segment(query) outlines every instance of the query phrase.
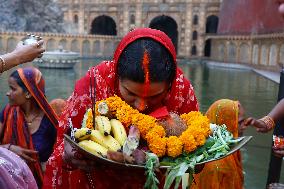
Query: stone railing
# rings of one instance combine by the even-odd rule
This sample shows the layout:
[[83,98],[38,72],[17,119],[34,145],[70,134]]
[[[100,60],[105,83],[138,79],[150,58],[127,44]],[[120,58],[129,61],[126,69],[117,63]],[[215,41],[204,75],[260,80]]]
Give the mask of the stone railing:
[[211,40],[211,59],[217,61],[235,63],[239,63],[248,64],[254,67],[277,71],[284,65],[284,46],[283,42],[284,38],[284,33],[274,33],[272,34],[250,35],[234,35],[212,36],[207,36],[206,38]]
[[[102,2],[101,0],[73,0],[73,5],[74,4],[114,4],[129,3],[166,3],[210,3],[215,2],[219,3],[222,1],[220,0],[104,0],[103,3]],[[72,1],[68,0],[58,0],[58,3],[63,4],[68,4],[72,3]]]
[[[96,56],[100,56],[100,57],[104,56],[108,57],[113,55],[113,52],[120,40],[120,38],[115,36],[95,35],[72,34],[50,33],[33,33],[33,34],[41,36],[45,42],[45,46],[47,51],[57,50],[60,46],[64,49],[70,51],[78,52],[82,56],[87,57]],[[25,38],[28,33],[24,32],[0,32],[0,53],[4,53],[12,51],[16,46],[18,42]]]

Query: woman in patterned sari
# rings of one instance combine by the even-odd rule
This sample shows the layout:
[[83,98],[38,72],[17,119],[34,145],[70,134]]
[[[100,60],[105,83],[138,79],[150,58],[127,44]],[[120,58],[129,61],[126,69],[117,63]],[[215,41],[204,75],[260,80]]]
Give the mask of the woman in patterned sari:
[[[244,181],[242,165],[241,156],[240,150],[225,158],[210,163],[206,163],[202,171],[194,176],[196,182],[192,184],[191,189],[230,189],[242,189]],[[206,114],[209,119],[211,123],[214,123],[219,125],[226,124],[228,130],[232,133],[234,137],[238,137],[241,130],[239,126],[244,119],[244,110],[239,102],[227,99],[221,99],[212,104],[208,110]]]
[[43,178],[44,164],[48,159],[52,152],[56,139],[56,129],[58,122],[58,118],[48,103],[45,94],[45,83],[40,71],[35,68],[20,68],[13,72],[8,79],[10,90],[6,93],[9,99],[9,103],[0,114],[0,132],[1,146],[5,147],[18,155],[27,162],[30,168],[33,173],[39,187],[39,189],[42,185]]
[[[91,107],[95,100],[98,101],[116,95],[120,97],[133,107],[146,114],[150,114],[157,117],[167,115],[167,110],[180,114],[198,110],[198,106],[193,89],[190,83],[184,76],[182,72],[177,66],[175,49],[169,37],[161,31],[148,28],[134,29],[124,37],[118,46],[116,50],[112,61],[104,61],[95,67],[90,68],[86,76],[81,79],[76,83],[74,92],[68,100],[62,116],[60,117],[57,147],[48,162],[44,183],[44,188],[62,188],[66,189],[75,188],[94,188],[98,189],[117,188],[143,188],[145,181],[144,171],[126,171],[100,168],[91,161],[88,161],[80,156],[70,152],[70,146],[64,145],[63,136],[67,129],[67,121],[70,117],[75,128],[80,128],[83,117],[87,109]],[[86,173],[91,170],[91,174]]]

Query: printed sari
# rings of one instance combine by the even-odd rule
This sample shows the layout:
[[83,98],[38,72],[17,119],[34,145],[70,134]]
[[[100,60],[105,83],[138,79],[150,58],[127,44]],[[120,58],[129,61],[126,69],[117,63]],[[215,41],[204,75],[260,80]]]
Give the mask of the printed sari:
[[[86,173],[80,170],[70,171],[66,170],[62,156],[64,150],[63,135],[67,129],[67,122],[68,118],[71,118],[74,127],[80,128],[83,116],[87,109],[91,107],[94,102],[93,96],[95,96],[97,101],[107,98],[116,94],[119,96],[118,83],[118,78],[116,70],[118,60],[123,50],[132,42],[141,38],[150,38],[159,42],[166,47],[173,57],[176,62],[176,55],[174,47],[170,39],[161,31],[147,28],[143,28],[141,29],[136,29],[126,35],[121,41],[116,50],[112,61],[104,61],[95,67],[90,68],[85,77],[76,82],[75,88],[73,94],[68,100],[63,113],[60,118],[59,127],[57,147],[48,162],[44,183],[44,188],[62,188],[66,189],[75,188],[92,188],[89,184],[90,180],[87,176]],[[171,89],[165,100],[164,106],[166,106],[168,110],[180,114],[198,110],[198,106],[192,85],[190,83],[185,77],[180,69],[178,67],[175,78],[172,84]],[[98,170],[96,169],[93,174],[93,181],[96,189],[104,188],[143,188],[145,180],[144,172],[138,172],[134,171],[130,173],[124,171],[108,169]],[[92,86],[95,86],[95,94],[93,89]],[[94,83],[94,76],[95,78],[96,83]]]
[[0,147],[0,188],[10,189],[14,189],[18,188],[23,189],[38,189],[37,184],[30,169],[27,165],[24,160],[23,160],[17,155],[9,150],[5,148]]
[[[205,164],[204,169],[198,174],[194,175],[195,183],[192,184],[191,189],[242,189],[244,181],[242,165],[241,158],[241,154],[239,150],[233,154],[227,157],[220,160]],[[226,124],[229,132],[233,133],[234,137],[238,137],[238,122],[239,102],[226,99],[221,99],[212,104],[208,110],[206,114],[209,119],[211,123],[222,124]]]
[[[9,144],[17,145],[23,148],[35,150],[34,144],[25,119],[23,111],[21,110],[19,106],[13,106],[7,105],[4,109],[3,118],[4,134],[2,140],[2,144],[6,144],[11,143]],[[45,84],[40,71],[35,68],[21,68],[17,70],[21,79],[29,92],[33,97],[36,101],[38,105],[43,111],[49,120],[56,129],[58,124],[58,119],[56,115],[50,106],[45,96],[45,92],[44,87]],[[43,173],[41,168],[40,161],[33,163],[27,163],[33,173],[36,180],[39,186],[43,185],[42,184],[43,178]],[[32,158],[40,160],[35,154]]]

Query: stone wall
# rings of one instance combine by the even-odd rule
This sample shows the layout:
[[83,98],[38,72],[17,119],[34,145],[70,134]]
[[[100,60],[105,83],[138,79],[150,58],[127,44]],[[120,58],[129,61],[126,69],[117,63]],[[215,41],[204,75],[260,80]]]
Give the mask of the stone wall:
[[284,33],[277,33],[273,34],[253,35],[220,36],[211,36],[212,44],[212,53],[211,60],[223,62],[235,63],[246,64],[256,68],[269,70],[276,71],[280,71],[280,70],[284,64],[284,46],[283,42],[284,38]]
[[[89,34],[92,29],[92,24],[95,19],[101,16],[106,16],[111,18],[115,24],[117,32],[117,36],[121,37],[134,28],[145,27],[149,27],[150,23],[156,18],[162,16],[167,16],[174,20],[177,26],[177,55],[180,57],[200,57],[204,56],[204,52],[206,31],[206,26],[207,18],[213,15],[217,17],[219,13],[220,5],[221,0],[106,0],[102,1],[98,0],[57,0],[58,4],[61,6],[64,13],[64,19],[67,24],[66,28],[71,32],[83,34]],[[194,17],[198,17],[198,23],[195,25],[193,21]],[[197,31],[197,37],[193,40],[193,33]],[[192,49],[196,49],[196,53],[192,53]]]
[[[33,33],[42,37],[45,42],[45,46],[47,51],[57,50],[61,46],[66,50],[78,52],[82,55],[80,56],[89,57],[95,57],[93,56],[102,57],[112,57],[114,50],[118,44],[121,38],[114,36],[110,36],[88,35],[75,35],[65,34],[43,33]],[[28,33],[24,32],[0,32],[0,52],[1,54],[12,51],[16,46],[19,41],[25,38]]]

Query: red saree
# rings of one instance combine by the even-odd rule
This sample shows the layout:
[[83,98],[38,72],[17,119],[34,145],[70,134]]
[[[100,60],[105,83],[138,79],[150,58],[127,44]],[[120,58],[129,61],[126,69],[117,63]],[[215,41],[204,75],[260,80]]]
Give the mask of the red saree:
[[[209,163],[207,163],[202,171],[194,176],[196,182],[192,184],[191,189],[242,189],[244,182],[243,172],[240,151],[238,151],[223,159]],[[226,124],[229,131],[236,137],[238,136],[238,113],[239,109],[238,105],[238,101],[234,101],[226,99],[222,99],[217,101],[211,105],[206,114],[209,119],[211,123],[222,124]]]
[[[29,132],[28,128],[26,124],[23,111],[17,106],[11,106],[7,105],[4,110],[4,119],[3,123],[4,129],[4,135],[2,140],[2,144],[8,144],[8,143],[20,146],[20,147],[34,150],[34,146],[33,144],[32,137]],[[41,76],[41,72],[34,68],[27,68],[21,69],[21,68],[17,70],[21,79],[25,85],[29,92],[34,98],[39,106],[44,112],[56,129],[58,123],[57,122],[58,119],[54,112],[49,105],[47,100],[44,94],[44,81]],[[28,163],[29,166],[34,175],[35,179],[40,187],[42,185],[43,177],[43,173],[41,169],[40,161],[33,163]],[[33,159],[38,159],[38,157],[34,155]]]
[[[174,47],[170,39],[161,31],[147,28],[133,30],[124,37],[118,46],[115,52],[113,61],[105,61],[95,67],[90,68],[86,76],[76,82],[75,89],[72,95],[68,100],[64,112],[60,119],[58,136],[57,147],[48,162],[44,183],[44,188],[62,188],[66,189],[71,188],[91,188],[88,183],[86,174],[82,171],[78,170],[74,171],[68,171],[62,168],[63,163],[62,156],[64,150],[63,135],[66,131],[68,118],[71,118],[75,128],[80,128],[84,113],[86,112],[86,109],[92,107],[92,101],[91,96],[94,96],[94,91],[90,91],[90,85],[94,86],[93,79],[96,76],[96,100],[101,100],[114,95],[120,95],[116,84],[117,80],[116,65],[122,50],[130,43],[137,39],[146,37],[151,38],[159,42],[167,48],[172,55],[174,60],[176,61],[176,56]],[[171,89],[166,98],[164,106],[166,106],[169,111],[173,111],[179,113],[185,113],[199,109],[192,85],[190,83],[184,76],[181,70],[178,68],[176,72],[176,76],[171,88]],[[97,170],[93,173],[95,189],[105,188],[143,188],[145,180],[144,172],[126,172],[119,170],[106,169],[102,170]]]

